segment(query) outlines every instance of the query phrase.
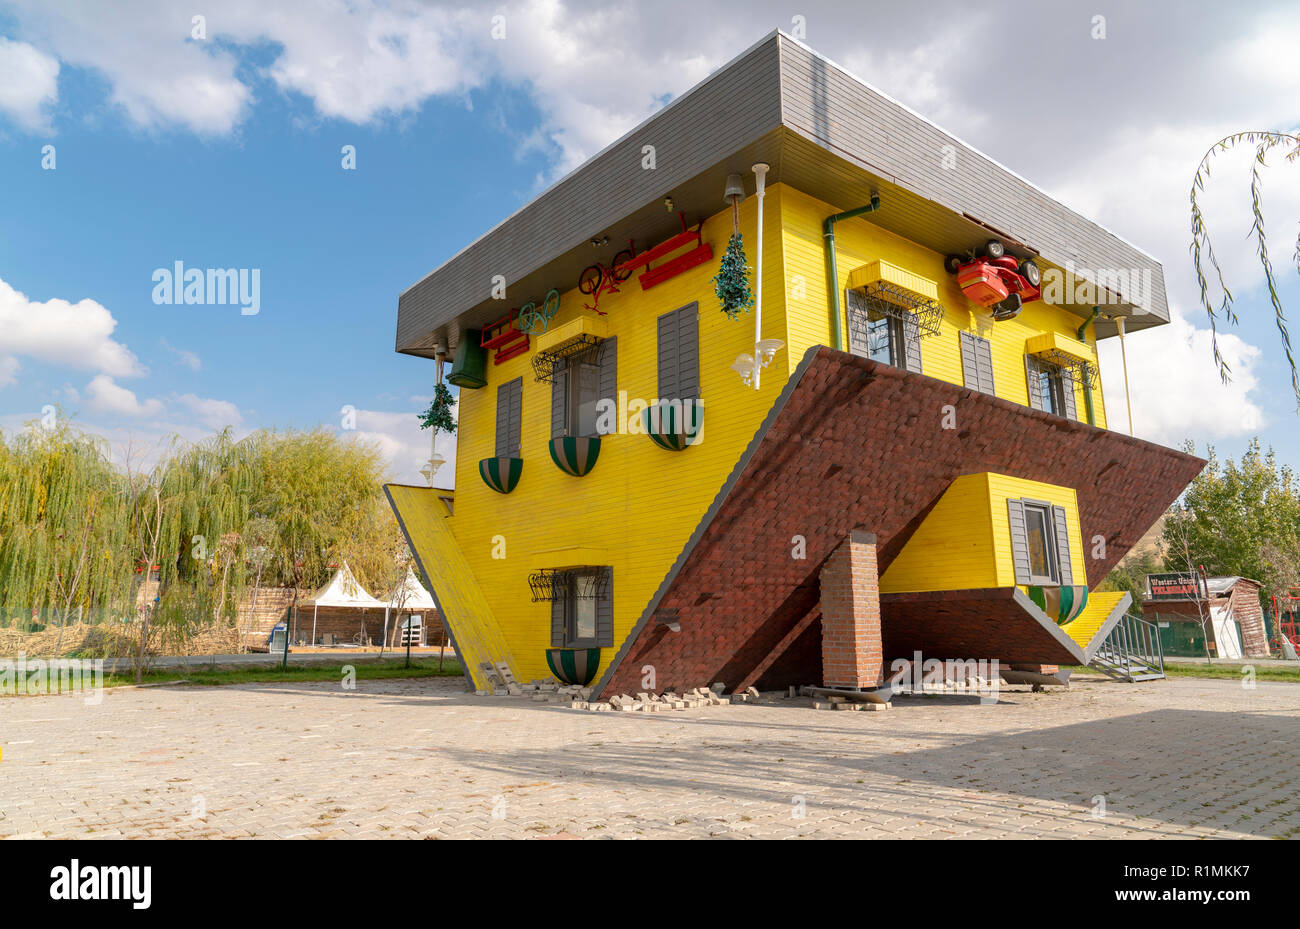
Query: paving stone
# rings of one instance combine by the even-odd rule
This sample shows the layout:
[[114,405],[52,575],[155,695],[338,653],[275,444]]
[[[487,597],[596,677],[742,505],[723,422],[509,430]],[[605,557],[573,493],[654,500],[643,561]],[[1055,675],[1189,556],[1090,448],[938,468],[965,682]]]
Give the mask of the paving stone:
[[[843,712],[815,714],[813,700],[771,700],[738,708],[707,706],[696,690],[641,704],[651,713],[693,704],[698,713],[662,720],[535,711],[532,700],[474,697],[455,679],[360,681],[346,698],[329,683],[205,688],[115,689],[93,708],[74,697],[0,698],[3,776],[0,780],[0,837],[264,837],[609,838],[990,837],[1300,837],[1300,686],[1262,682],[1251,692],[1232,681],[1181,679],[1136,685],[1080,680],[1067,692],[1004,688],[997,706],[983,706],[968,696],[897,697],[891,711],[869,720]],[[557,692],[546,699],[600,713],[612,708]],[[1105,816],[1094,816],[1096,796],[1105,798]],[[853,704],[876,713],[886,705]]]

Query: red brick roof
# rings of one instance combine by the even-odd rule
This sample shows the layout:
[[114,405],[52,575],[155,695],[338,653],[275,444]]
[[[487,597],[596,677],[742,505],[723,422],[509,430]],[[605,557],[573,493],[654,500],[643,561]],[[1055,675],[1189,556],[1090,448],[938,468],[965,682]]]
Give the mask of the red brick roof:
[[[989,471],[1076,488],[1091,587],[1097,584],[1205,465],[1201,459],[1151,443],[1065,419],[938,380],[816,345],[809,350],[597,687],[599,694],[639,690],[643,665],[654,665],[659,690],[722,682],[732,687],[749,677],[818,602],[818,569],[855,527],[877,533],[881,574],[955,477]],[[803,683],[819,683],[818,668],[799,669],[817,653],[806,641],[810,628],[788,658],[782,657],[765,673],[806,674]],[[1094,537],[1105,538],[1105,558],[1091,559]],[[955,408],[957,429],[942,429],[947,405]],[[805,539],[806,559],[792,558],[795,535]],[[1056,652],[1019,660],[1065,660]],[[669,631],[656,615],[679,623],[679,632]]]

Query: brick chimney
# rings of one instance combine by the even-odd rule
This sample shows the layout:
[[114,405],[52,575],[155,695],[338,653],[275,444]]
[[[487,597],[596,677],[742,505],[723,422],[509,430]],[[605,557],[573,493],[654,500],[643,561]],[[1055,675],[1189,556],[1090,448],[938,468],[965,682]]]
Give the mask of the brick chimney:
[[826,561],[820,572],[820,591],[822,618],[822,646],[823,686],[855,689],[876,687],[882,667],[881,616],[877,566],[876,534],[855,529]]

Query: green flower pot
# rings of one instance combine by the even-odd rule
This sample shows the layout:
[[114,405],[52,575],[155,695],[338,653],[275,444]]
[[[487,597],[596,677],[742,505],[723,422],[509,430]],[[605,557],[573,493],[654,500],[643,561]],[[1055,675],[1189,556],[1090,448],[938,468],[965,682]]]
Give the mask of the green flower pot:
[[680,451],[698,441],[702,427],[703,403],[698,400],[683,400],[680,404],[664,403],[653,405],[642,410],[641,415],[644,431],[657,446],[671,451]]
[[550,440],[549,447],[552,460],[562,471],[573,476],[584,476],[593,469],[599,455],[601,441],[600,437],[558,437]]
[[581,686],[585,686],[595,679],[600,663],[600,648],[547,648],[546,659],[551,672],[556,679],[565,684]]
[[1052,587],[1029,586],[1027,590],[1030,599],[1059,625],[1064,625],[1076,619],[1084,610],[1087,604],[1089,592],[1087,585],[1073,585],[1075,586]]
[[509,494],[517,485],[522,472],[523,460],[518,458],[494,458],[480,459],[479,464],[480,474],[485,484],[498,493]]

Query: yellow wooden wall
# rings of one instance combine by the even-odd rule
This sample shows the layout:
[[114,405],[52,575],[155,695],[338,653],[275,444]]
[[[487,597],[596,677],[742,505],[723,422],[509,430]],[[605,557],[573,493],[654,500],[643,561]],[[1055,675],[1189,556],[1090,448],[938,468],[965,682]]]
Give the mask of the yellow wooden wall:
[[[964,329],[991,341],[996,395],[1027,406],[1028,391],[1023,348],[1028,338],[1051,329],[1075,338],[1082,319],[1063,309],[1037,301],[1027,304],[1015,319],[994,324],[987,310],[970,302],[942,265],[943,255],[887,231],[866,218],[855,218],[836,224],[837,269],[841,299],[843,348],[849,348],[843,294],[852,269],[879,258],[934,281],[939,286],[939,301],[946,311],[940,334],[921,339],[923,374],[957,384],[964,383],[957,332]],[[830,204],[780,184],[782,191],[782,243],[785,250],[788,360],[795,365],[810,345],[832,344],[822,231],[823,220],[833,213],[858,207],[861,203]],[[1107,426],[1100,386],[1092,391],[1096,425]],[[1080,419],[1087,421],[1081,386],[1076,385],[1076,400]],[[1090,325],[1086,341],[1095,353],[1095,336]],[[887,211],[890,204],[883,202],[880,210]]]
[[998,580],[997,586],[1012,586],[1016,583],[1012,551],[1007,500],[1022,498],[1040,500],[1065,508],[1068,527],[1073,576],[1078,584],[1086,583],[1085,555],[1082,544],[1076,492],[1073,488],[1054,485],[998,474],[989,474],[989,493]]
[[1065,508],[1068,528],[1072,570],[1077,583],[1083,583],[1086,575],[1076,496],[1074,489],[993,473],[965,474],[954,480],[880,579],[880,591],[886,593],[1007,587],[1016,585],[1012,552],[1007,500],[1024,498],[1044,501]]
[[[712,282],[733,227],[729,208],[707,219],[702,235],[713,247],[715,259],[644,292],[634,277],[599,304],[617,341],[618,387],[631,400],[657,398],[657,316],[699,301],[700,375],[704,412],[702,441],[680,452],[663,451],[643,435],[605,435],[595,469],[580,479],[561,472],[549,458],[551,385],[534,382],[530,352],[498,366],[489,361],[487,387],[461,391],[454,519],[448,521],[512,650],[519,679],[549,678],[543,651],[550,643],[550,604],[531,602],[527,578],[535,568],[564,561],[553,550],[582,545],[581,561],[613,566],[614,648],[623,641],[703,515],[789,376],[783,351],[767,370],[760,392],[745,386],[729,366],[741,352],[752,352],[755,318],[749,313],[732,322],[717,308]],[[494,455],[496,387],[520,375],[523,379],[521,456],[524,462],[521,480],[511,495],[498,495],[484,484],[477,471],[478,460]],[[784,338],[780,190],[770,190],[765,204],[764,335]],[[741,227],[751,265],[755,258],[756,200],[752,195],[741,204]],[[563,294],[552,328],[587,312],[577,287]],[[511,294],[507,306],[542,298],[542,294]],[[499,542],[504,542],[505,558],[492,557]],[[608,260],[616,249],[592,253]],[[602,670],[615,650],[605,649]]]
[[[488,385],[460,393],[455,515],[448,523],[510,648],[519,679],[549,677],[543,654],[550,637],[550,604],[531,602],[527,576],[541,566],[561,566],[556,549],[582,547],[582,561],[613,566],[614,648],[621,644],[713,499],[799,360],[810,345],[831,343],[820,224],[826,215],[856,203],[835,207],[778,183],[767,190],[764,237],[764,336],[788,342],[764,374],[761,392],[745,386],[729,366],[739,353],[752,351],[755,318],[748,314],[732,322],[718,310],[712,282],[732,229],[729,208],[708,217],[702,232],[714,249],[715,259],[644,292],[634,278],[599,302],[618,345],[618,387],[631,400],[651,401],[657,397],[657,316],[699,302],[700,374],[705,413],[702,442],[679,453],[662,450],[641,434],[605,435],[597,466],[579,479],[560,472],[549,458],[551,386],[534,381],[530,352],[499,365],[488,362]],[[836,227],[841,289],[856,266],[878,257],[935,280],[947,312],[942,335],[922,340],[923,373],[959,384],[963,382],[956,332],[966,327],[992,338],[998,396],[1027,404],[1023,351],[1025,338],[1051,327],[1074,336],[1080,320],[1059,309],[1031,303],[1015,321],[985,325],[943,268],[940,255],[859,218]],[[930,546],[930,556],[890,578],[898,589],[945,589],[1012,584],[1014,577],[994,542],[1000,527],[990,491],[984,495],[982,520],[977,524],[961,509],[972,502],[954,497],[949,515],[912,541]],[[478,460],[494,455],[497,386],[522,375],[522,476],[515,492],[503,496],[487,488],[477,473]],[[741,204],[741,227],[751,264],[755,257],[756,200],[752,195]],[[588,313],[576,287],[564,293],[553,328]],[[510,294],[501,309],[542,299],[543,294]],[[945,567],[940,555],[956,550],[967,560]],[[1098,424],[1105,425],[1100,392],[1094,392]],[[592,255],[608,260],[617,248],[612,245]],[[992,561],[978,562],[985,537]],[[612,658],[613,648],[604,650],[602,668]],[[930,580],[924,580],[923,561],[930,561]],[[1072,491],[1068,508],[1077,527]]]
[[971,474],[959,477],[951,484],[880,579],[879,588],[882,593],[919,591],[991,588],[1001,586],[996,561],[996,546],[990,514],[988,474]]

